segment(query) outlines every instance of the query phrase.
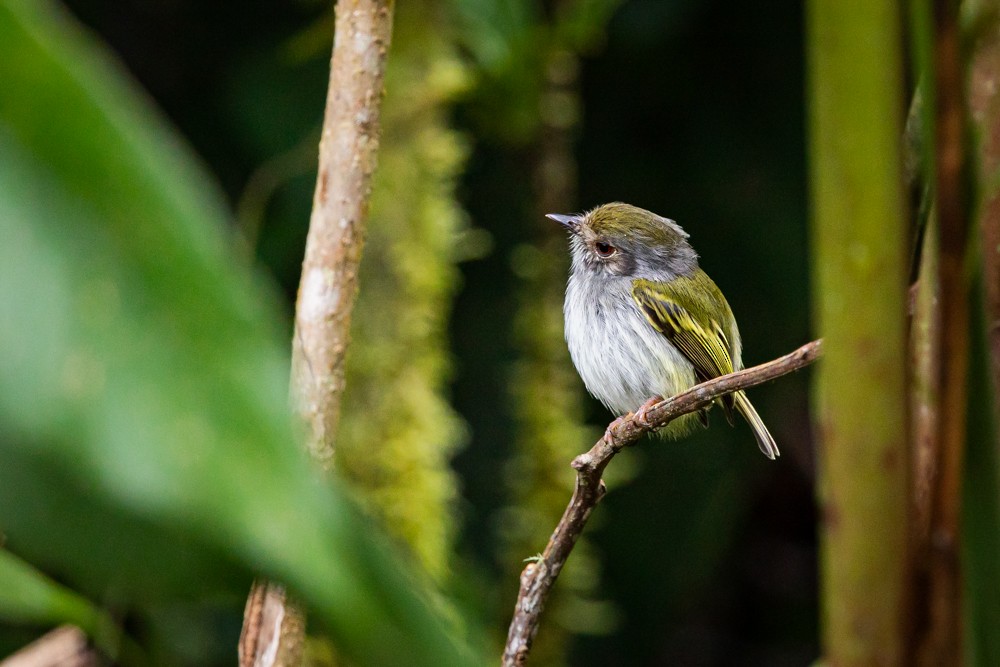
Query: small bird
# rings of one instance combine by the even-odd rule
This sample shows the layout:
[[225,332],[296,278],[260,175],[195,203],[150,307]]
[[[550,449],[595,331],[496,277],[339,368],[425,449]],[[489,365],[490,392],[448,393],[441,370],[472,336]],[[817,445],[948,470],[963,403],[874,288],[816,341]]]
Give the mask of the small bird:
[[[674,221],[634,206],[618,202],[606,204],[580,215],[548,214],[549,218],[563,225],[570,233],[572,263],[564,303],[565,337],[574,363],[589,392],[619,416],[634,411],[641,415],[657,400],[677,394],[698,383],[742,368],[740,336],[732,310],[716,284],[699,268],[697,255],[687,240],[689,235]],[[731,425],[734,407],[751,426],[761,451],[772,460],[780,454],[775,441],[743,390],[719,399]],[[675,419],[663,431],[675,437],[688,433],[699,418],[707,426],[707,411]]]

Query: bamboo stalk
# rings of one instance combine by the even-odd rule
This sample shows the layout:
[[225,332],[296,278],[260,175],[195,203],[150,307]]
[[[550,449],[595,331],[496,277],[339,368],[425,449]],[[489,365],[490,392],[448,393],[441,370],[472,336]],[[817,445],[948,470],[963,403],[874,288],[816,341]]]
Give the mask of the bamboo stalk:
[[918,661],[922,665],[962,664],[960,528],[963,465],[965,446],[969,336],[969,285],[964,266],[968,233],[968,205],[966,193],[965,118],[965,89],[958,18],[958,3],[953,0],[936,0],[933,4],[934,30],[934,193],[939,249],[937,282],[940,296],[937,313],[940,331],[937,389],[939,395],[936,473],[932,490],[930,534],[926,549],[929,580],[927,607],[929,624],[926,637],[919,648]]
[[901,146],[903,112],[900,7],[890,0],[811,0],[807,12],[812,170],[814,291],[817,323],[828,350],[816,376],[816,430],[820,454],[822,641],[826,661],[839,666],[904,664],[906,655],[907,587],[909,582],[908,501],[909,456],[907,447],[906,206],[903,194]]

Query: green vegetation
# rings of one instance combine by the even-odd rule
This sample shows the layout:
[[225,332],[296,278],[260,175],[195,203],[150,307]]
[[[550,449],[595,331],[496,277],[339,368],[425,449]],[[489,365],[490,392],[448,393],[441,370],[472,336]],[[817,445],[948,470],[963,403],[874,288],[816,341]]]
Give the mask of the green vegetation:
[[[722,0],[406,0],[397,2],[376,171],[333,479],[324,479],[301,451],[288,408],[291,320],[312,196],[332,31],[332,8],[324,3],[226,3],[0,0],[0,660],[61,623],[78,625],[115,664],[231,665],[247,592],[256,575],[285,583],[306,608],[316,661],[329,651],[354,665],[476,665],[497,662],[524,561],[542,550],[572,490],[572,456],[590,447],[613,417],[586,396],[565,352],[560,311],[566,276],[565,238],[543,215],[625,200],[679,220],[735,311],[748,366],[774,358],[821,334],[827,338],[822,366],[753,390],[752,397],[784,454],[773,464],[759,455],[750,430],[712,413],[711,427],[681,441],[648,440],[615,459],[604,478],[609,490],[568,562],[542,623],[531,665],[893,664],[943,654],[969,665],[997,665],[1000,562],[995,319],[1000,316],[997,183],[1000,96],[976,86],[999,61],[993,0],[963,6],[958,82],[932,75],[942,55],[942,25],[959,16],[950,3],[832,2],[729,3]],[[968,364],[967,407],[949,412],[944,435],[935,419]],[[968,87],[958,140],[942,129],[944,103]],[[930,527],[960,508],[954,543],[929,551]],[[940,303],[971,319],[944,354]],[[931,607],[960,620],[962,647],[951,647]],[[955,485],[919,486],[946,464],[961,474]],[[941,578],[941,553],[956,553],[956,579]],[[962,149],[959,166],[942,162],[942,146]],[[968,430],[967,448],[933,446]],[[922,91],[903,135],[915,81]]]

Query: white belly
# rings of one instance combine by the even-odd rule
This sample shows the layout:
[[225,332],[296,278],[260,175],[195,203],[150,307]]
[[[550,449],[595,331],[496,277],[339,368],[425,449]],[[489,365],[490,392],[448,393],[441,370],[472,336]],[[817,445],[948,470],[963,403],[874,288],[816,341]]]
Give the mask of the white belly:
[[667,398],[696,384],[693,365],[661,334],[650,325],[633,301],[629,291],[631,281],[619,283],[617,289],[595,294],[579,281],[570,279],[564,310],[566,340],[574,363],[589,392],[618,415],[634,411],[650,398],[657,395]]

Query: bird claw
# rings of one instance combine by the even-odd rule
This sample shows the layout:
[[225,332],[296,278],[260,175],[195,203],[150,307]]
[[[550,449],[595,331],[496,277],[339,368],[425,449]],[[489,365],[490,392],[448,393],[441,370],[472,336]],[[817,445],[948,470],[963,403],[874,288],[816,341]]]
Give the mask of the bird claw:
[[630,419],[635,423],[644,428],[649,429],[654,426],[647,419],[648,410],[663,400],[658,396],[654,396],[641,405],[634,413],[629,413],[623,416],[617,417],[607,428],[604,435],[604,440],[608,442],[613,442],[613,431],[622,425],[625,421]]
[[604,440],[609,443],[613,442],[614,437],[612,431],[621,425],[626,419],[630,415],[624,415],[616,418],[606,429],[604,436]]
[[663,399],[657,395],[644,402],[634,414],[634,421],[641,426],[645,428],[650,428],[653,426],[647,419],[648,411]]

